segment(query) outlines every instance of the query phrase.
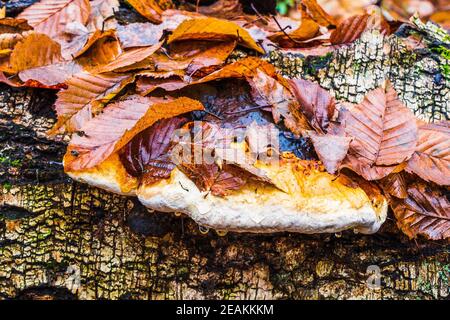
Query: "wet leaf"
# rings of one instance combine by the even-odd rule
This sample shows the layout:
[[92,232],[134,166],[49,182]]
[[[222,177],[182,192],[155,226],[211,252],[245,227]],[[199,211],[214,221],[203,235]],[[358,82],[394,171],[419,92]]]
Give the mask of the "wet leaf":
[[283,33],[285,32],[278,32],[268,37],[272,41],[277,43],[281,46],[285,48],[291,48],[298,47],[302,46],[302,42],[313,38],[319,34],[320,25],[308,16],[302,16],[301,24],[298,28],[291,32]]
[[147,182],[150,177],[155,180],[163,176],[167,178],[172,170],[175,166],[171,161],[169,155],[169,148],[175,131],[189,120],[185,117],[180,116],[168,119],[158,120],[155,124],[136,135],[132,140],[121,149],[120,156],[122,162],[129,173],[134,176],[138,177],[145,172],[147,172]]
[[77,73],[82,72],[82,67],[77,63],[73,61],[65,61],[63,62],[49,65],[35,68],[28,69],[23,71],[19,72],[18,77],[23,81],[28,81],[33,80],[38,81],[47,86],[52,86],[64,83],[69,78],[73,75]]
[[408,187],[407,193],[408,197],[403,200],[395,200],[392,206],[397,222],[398,227],[410,238],[415,238],[420,235],[432,240],[446,239],[450,237],[450,202],[448,198],[448,193],[443,189],[417,182]]
[[407,172],[412,172],[416,174],[426,181],[430,181],[442,185],[450,185],[450,124],[447,120],[442,122],[433,124],[424,124],[419,127],[419,135],[417,147],[406,168]]
[[202,110],[203,106],[200,102],[187,98],[179,98],[174,100],[152,99],[135,95],[129,97],[125,100],[108,105],[103,112],[88,122],[81,128],[83,135],[74,135],[69,145],[64,161],[66,170],[80,170],[94,167],[115,152],[119,150],[129,142],[136,135],[152,125],[159,120],[171,118],[194,110]]
[[85,25],[89,17],[90,11],[90,2],[87,0],[42,0],[37,2],[24,10],[18,17],[27,20],[29,25],[33,27],[35,31],[46,34],[51,37],[55,37],[59,36],[65,32],[65,29],[68,24],[76,22],[82,25]]
[[260,53],[264,53],[264,51],[252,38],[247,31],[230,21],[213,18],[202,18],[196,19],[186,20],[179,25],[168,38],[168,42],[169,44],[176,41],[191,40],[226,41],[224,42],[236,41],[240,44],[256,51]]
[[385,193],[400,199],[404,199],[407,198],[407,183],[405,178],[404,173],[400,172],[401,173],[393,173],[380,180],[379,183]]

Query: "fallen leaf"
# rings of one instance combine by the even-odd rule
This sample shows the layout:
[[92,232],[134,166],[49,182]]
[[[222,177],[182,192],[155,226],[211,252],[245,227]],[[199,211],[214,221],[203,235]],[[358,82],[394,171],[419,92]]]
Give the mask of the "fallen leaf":
[[311,131],[307,133],[311,140],[315,150],[319,158],[322,162],[329,173],[334,174],[339,168],[342,162],[346,156],[350,145],[351,138],[347,137],[330,134],[319,134]]
[[314,38],[319,33],[320,25],[308,16],[306,14],[302,16],[301,23],[299,27],[293,31],[288,33],[282,32],[278,32],[268,37],[268,39],[278,44],[284,48],[288,47],[290,48],[297,47],[301,46],[302,42]]
[[68,78],[77,73],[82,72],[82,67],[77,63],[73,61],[65,61],[63,62],[29,69],[19,72],[18,77],[23,81],[28,81],[33,80],[38,81],[44,85],[53,86],[64,83]]
[[398,227],[410,238],[415,238],[420,235],[432,240],[438,240],[450,238],[450,202],[448,198],[448,193],[446,190],[429,185],[420,182],[416,182],[408,187],[407,193],[408,197],[403,200],[396,200],[392,205],[397,222]]
[[252,78],[258,74],[259,70],[265,73],[270,76],[276,76],[276,70],[274,66],[267,62],[259,58],[253,57],[246,57],[248,58],[241,59],[231,64],[229,64],[218,70],[198,80],[197,83],[201,83],[228,78]]
[[115,30],[111,29],[110,30],[100,31],[102,30],[97,30],[95,31],[88,37],[86,42],[81,49],[76,52],[72,55],[73,60],[74,59],[82,55],[87,51],[93,47],[96,43],[105,38],[109,38],[109,40],[113,40],[117,38],[116,37]]
[[85,124],[82,128],[83,135],[74,135],[68,147],[64,160],[66,170],[71,170],[75,171],[94,167],[115,152],[119,150],[124,146],[136,135],[152,125],[158,120],[170,118],[195,110],[202,110],[203,106],[200,102],[184,97],[173,100],[168,100],[142,97],[138,95],[134,95],[129,97],[125,100],[111,104],[104,108],[103,112]]
[[378,181],[380,185],[385,193],[400,199],[405,199],[408,197],[407,190],[407,185],[404,173],[400,172],[398,173],[393,173]]
[[40,0],[27,8],[17,17],[27,20],[29,25],[33,27],[35,31],[45,34],[53,38],[61,35],[65,30],[67,24],[75,21],[83,25],[85,25],[88,20],[90,12],[90,4],[89,0]]
[[244,13],[241,4],[239,0],[219,0],[208,6],[202,5],[197,7],[197,12],[204,15],[214,17],[225,19],[231,19],[239,15],[243,15]]
[[370,181],[379,180],[383,178],[396,171],[398,167],[397,165],[387,166],[373,166],[367,165],[366,161],[361,161],[361,158],[349,152],[346,157],[342,163],[341,168],[348,168],[355,172],[361,176],[365,179]]
[[161,23],[161,15],[163,11],[155,0],[126,0],[133,8],[143,16],[153,23],[157,24]]
[[146,179],[150,178],[155,180],[162,177],[168,178],[172,170],[175,166],[168,155],[171,142],[175,131],[189,120],[185,117],[180,116],[171,118],[159,120],[155,124],[139,133],[120,150],[120,158],[125,167],[130,174],[137,177],[141,176],[144,172],[148,173]]
[[291,79],[289,82],[293,92],[300,105],[300,109],[307,118],[312,127],[317,131],[323,133],[327,132],[330,121],[335,113],[336,105],[335,99],[331,96],[329,92],[316,83],[311,81],[300,79]]
[[126,25],[119,25],[117,28],[117,35],[121,44],[122,49],[126,49],[132,47],[145,47],[157,44],[160,40],[163,35],[164,27],[165,27],[164,23],[156,25],[149,23],[131,23]]
[[117,22],[113,14],[119,10],[119,0],[90,0],[91,10],[86,27],[89,31],[102,30],[116,29],[117,25]]
[[235,41],[242,45],[258,52],[264,54],[264,50],[254,41],[247,31],[230,21],[213,18],[202,18],[198,19],[185,20],[175,29],[168,39],[169,44],[176,41],[191,40],[226,41],[224,42]]
[[349,111],[345,112],[344,120],[345,124],[345,131],[347,135],[354,138],[350,144],[350,152],[356,156],[363,163],[368,166],[395,165],[403,162],[409,159],[414,152],[417,142],[417,127],[415,117],[411,112],[398,98],[395,90],[389,82],[385,89],[379,88],[373,90],[367,93],[362,103],[358,104]]
[[450,30],[450,10],[445,10],[447,11],[439,11],[432,14],[429,18],[432,21],[440,25],[447,30]]
[[19,41],[23,40],[23,38],[22,34],[18,33],[2,33],[4,34],[0,34],[0,50],[10,49],[10,52],[14,47]]
[[365,14],[361,15],[357,15],[350,17],[338,24],[337,28],[331,32],[330,41],[333,45],[340,44],[345,44],[350,43],[354,41],[360,37],[366,30],[376,29],[380,30],[382,34],[388,34],[390,29],[389,25],[387,23],[381,15],[377,14]]
[[159,49],[162,43],[158,43],[149,47],[133,48],[125,51],[121,54],[115,59],[109,63],[103,66],[101,66],[95,69],[95,73],[101,73],[114,71],[118,69],[122,69],[129,66],[142,61],[152,55],[155,51]]
[[25,31],[28,31],[34,29],[27,23],[26,19],[13,18],[9,17],[5,17],[0,19],[0,34],[7,33],[21,33]]
[[178,90],[189,84],[183,80],[184,72],[180,71],[166,72],[144,71],[140,73],[139,72],[140,76],[136,82],[136,92],[143,96],[150,94],[155,89],[159,88],[163,89],[167,91],[173,91]]
[[310,130],[310,126],[306,118],[300,111],[300,105],[288,87],[283,84],[275,79],[259,69],[257,69],[256,75],[249,79],[248,80],[252,89],[252,95],[255,102],[258,106],[271,106],[272,113],[275,123],[279,123],[282,119],[286,127],[295,134],[303,134],[306,130]]
[[302,0],[301,5],[304,6],[306,11],[311,18],[316,22],[321,25],[325,27],[336,25],[336,22],[334,18],[324,11],[324,9],[318,4],[316,0]]
[[132,75],[122,74],[110,74],[94,75],[87,72],[82,72],[74,75],[65,82],[68,86],[68,89],[58,93],[58,97],[55,103],[55,108],[58,115],[58,120],[54,127],[50,130],[49,134],[57,134],[63,126],[69,132],[73,132],[79,130],[84,123],[92,118],[92,115],[95,111],[94,102],[100,100],[105,103],[114,97],[126,84],[130,83],[133,79]]
[[3,83],[9,85],[9,86],[18,88],[19,87],[28,87],[46,89],[56,90],[65,89],[67,88],[67,85],[63,83],[59,83],[54,85],[47,85],[35,80],[28,80],[23,83],[21,83],[14,77],[11,79],[6,77],[3,72],[0,72],[0,83]]
[[22,41],[17,44],[11,54],[10,62],[12,70],[16,72],[32,68],[34,68],[52,64],[60,62],[62,60],[60,46],[57,42],[54,41],[44,34],[33,33],[29,35]]
[[169,53],[164,53],[160,52],[151,57],[152,59],[156,70],[161,71],[185,70],[187,74],[192,75],[203,68],[222,65],[234,49],[236,45],[235,42],[220,42],[222,43],[203,41],[182,41],[184,42],[173,43],[170,47]]
[[217,176],[216,176],[212,185],[210,188],[212,194],[216,196],[220,196],[222,197],[228,195],[233,191],[241,189],[246,183],[248,179],[246,173],[241,170],[232,166],[224,166]]
[[430,181],[440,185],[450,185],[450,121],[443,121],[439,123],[426,124],[419,127],[419,136],[416,150],[407,165],[406,170],[416,174],[426,181]]

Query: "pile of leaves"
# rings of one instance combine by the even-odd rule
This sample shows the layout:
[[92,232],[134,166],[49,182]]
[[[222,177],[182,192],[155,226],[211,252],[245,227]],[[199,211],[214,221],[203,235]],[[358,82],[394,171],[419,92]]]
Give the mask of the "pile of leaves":
[[[65,159],[66,170],[73,171],[93,168],[117,153],[129,175],[150,183],[167,178],[176,165],[204,190],[220,197],[240,188],[252,179],[271,184],[283,190],[274,178],[253,165],[260,154],[269,153],[293,153],[301,159],[301,166],[327,171],[349,186],[361,187],[367,192],[382,193],[388,198],[400,229],[411,238],[421,235],[431,239],[450,239],[450,122],[426,123],[417,119],[399,99],[393,86],[387,81],[380,87],[367,93],[363,101],[356,105],[337,101],[316,83],[301,79],[288,79],[281,76],[274,67],[263,59],[264,53],[275,48],[308,48],[309,52],[325,52],[350,43],[359,38],[365,30],[377,29],[386,34],[394,32],[399,25],[397,21],[389,21],[371,11],[341,19],[331,16],[314,0],[303,0],[298,9],[300,19],[262,15],[254,6],[255,15],[245,14],[238,0],[220,0],[209,6],[186,6],[194,11],[167,9],[175,6],[169,1],[160,2],[127,0],[128,4],[149,22],[119,25],[115,17],[120,5],[116,0],[42,0],[28,7],[17,18],[0,18],[0,81],[15,87],[24,86],[58,90],[55,108],[58,118],[49,136],[72,135]],[[190,132],[194,142],[213,154],[216,161],[210,164],[195,164],[188,159],[176,163],[168,156],[181,141],[174,141],[172,133],[181,128]],[[283,141],[276,150],[263,140],[275,129]],[[228,157],[225,146],[245,144],[245,150],[236,158]],[[244,141],[228,134],[230,129],[245,128],[252,138]],[[193,122],[200,121],[201,137]],[[239,59],[236,48],[246,56]]]

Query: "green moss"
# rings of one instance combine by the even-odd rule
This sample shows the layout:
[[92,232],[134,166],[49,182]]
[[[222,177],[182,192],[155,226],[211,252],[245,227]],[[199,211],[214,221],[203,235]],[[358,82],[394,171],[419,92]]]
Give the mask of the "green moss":
[[8,192],[11,190],[12,186],[12,184],[8,181],[7,181],[3,183],[3,188]]

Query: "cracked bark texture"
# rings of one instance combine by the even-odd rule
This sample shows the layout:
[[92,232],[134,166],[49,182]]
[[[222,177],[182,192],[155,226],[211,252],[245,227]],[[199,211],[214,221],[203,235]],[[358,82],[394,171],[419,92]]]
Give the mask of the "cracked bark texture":
[[[133,198],[115,195],[71,180],[63,173],[61,162],[66,144],[48,139],[44,133],[56,121],[51,107],[56,95],[47,90],[16,89],[0,85],[0,299],[189,299],[195,298],[254,299],[450,299],[450,247],[447,243],[408,239],[398,231],[391,217],[377,234],[368,236],[345,232],[334,235],[303,235],[286,233],[263,235],[229,233],[221,236],[212,230],[206,234],[189,218],[172,214],[149,212]],[[406,49],[400,39],[368,33],[354,44],[325,57],[303,58],[271,52],[267,58],[287,75],[311,78],[330,90],[340,99],[355,102],[360,101],[366,91],[376,86],[386,77],[390,79],[407,105],[429,120],[448,119],[449,81],[438,76],[438,63],[428,56],[422,57]],[[381,280],[379,289],[367,284],[375,284],[378,274]]]

